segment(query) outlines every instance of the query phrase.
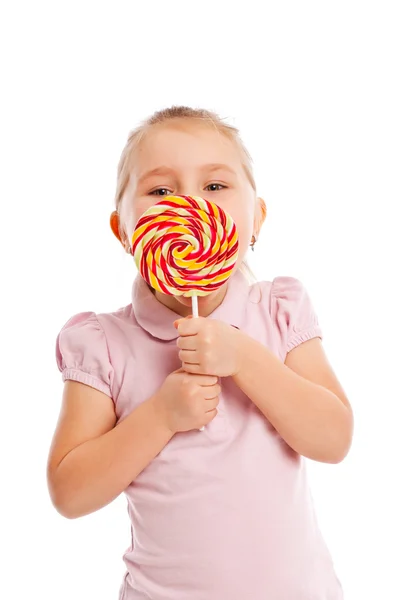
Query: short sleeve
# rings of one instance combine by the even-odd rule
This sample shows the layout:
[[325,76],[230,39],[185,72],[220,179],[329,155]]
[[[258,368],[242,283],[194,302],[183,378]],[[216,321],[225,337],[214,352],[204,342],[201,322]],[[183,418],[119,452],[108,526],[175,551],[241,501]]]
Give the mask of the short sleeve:
[[63,381],[71,380],[83,383],[100,391],[112,397],[111,389],[113,373],[113,369],[110,361],[106,336],[95,314],[91,312],[77,314],[68,320],[59,333],[56,340],[56,355],[57,365],[62,375]]
[[278,277],[273,280],[271,288],[271,304],[272,316],[278,329],[287,353],[300,344],[313,338],[318,337],[322,339],[322,331],[319,324],[317,316],[307,291],[300,281],[291,277]]

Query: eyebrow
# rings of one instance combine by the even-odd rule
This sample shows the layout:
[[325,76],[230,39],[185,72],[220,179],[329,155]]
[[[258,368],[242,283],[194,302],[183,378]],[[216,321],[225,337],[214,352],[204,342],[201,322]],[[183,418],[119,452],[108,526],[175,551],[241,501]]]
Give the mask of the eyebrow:
[[[166,166],[161,166],[146,172],[139,178],[139,183],[141,183],[153,176],[159,175],[161,176],[173,174],[176,172],[174,170]],[[213,172],[219,170],[224,170],[236,175],[236,172],[232,168],[225,164],[219,163],[210,163],[202,166],[201,171]]]

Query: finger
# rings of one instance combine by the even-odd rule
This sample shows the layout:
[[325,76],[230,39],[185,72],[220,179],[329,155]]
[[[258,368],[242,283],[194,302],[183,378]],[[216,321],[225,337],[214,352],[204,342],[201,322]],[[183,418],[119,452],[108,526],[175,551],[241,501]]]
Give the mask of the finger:
[[185,350],[196,350],[197,348],[197,336],[187,336],[185,337],[179,337],[177,340],[177,345],[180,349]]
[[206,412],[210,412],[209,411],[214,409],[218,406],[219,402],[219,398],[217,397],[213,397],[215,398],[207,399],[206,402]]
[[218,414],[218,410],[217,409],[213,409],[213,410],[206,412],[205,416],[206,418],[205,422],[204,420],[204,425],[206,425],[210,423],[217,415]]
[[190,374],[191,379],[196,383],[201,386],[204,387],[216,386],[217,385],[219,380],[218,377],[214,376],[206,375],[194,374]]
[[206,387],[204,393],[204,399],[207,400],[211,400],[215,398],[219,399],[218,398],[220,393],[221,393],[221,387],[217,385],[215,386]]
[[176,326],[178,332],[181,337],[197,335],[203,326],[206,321],[205,317],[199,317],[195,318],[188,318],[176,321],[177,325]]
[[179,358],[182,362],[183,363],[199,365],[200,363],[198,352],[194,350],[180,350],[179,353]]
[[196,364],[187,363],[183,362],[182,365],[183,369],[187,372],[186,373],[197,375],[206,375],[203,373],[201,373],[201,370],[200,365]]

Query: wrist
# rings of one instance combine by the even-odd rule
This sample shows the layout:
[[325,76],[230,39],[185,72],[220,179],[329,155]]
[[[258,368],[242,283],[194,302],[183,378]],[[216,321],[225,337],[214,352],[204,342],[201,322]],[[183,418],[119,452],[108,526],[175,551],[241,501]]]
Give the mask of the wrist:
[[233,378],[240,376],[243,370],[246,354],[246,348],[247,344],[248,336],[239,329],[234,327],[233,332],[233,336],[232,336],[235,355],[235,367],[234,371],[232,375]]
[[169,435],[171,439],[175,435],[176,431],[174,431],[170,424],[170,420],[168,417],[168,412],[162,399],[159,393],[157,393],[148,400],[153,412],[156,426],[160,429],[164,431],[166,435]]

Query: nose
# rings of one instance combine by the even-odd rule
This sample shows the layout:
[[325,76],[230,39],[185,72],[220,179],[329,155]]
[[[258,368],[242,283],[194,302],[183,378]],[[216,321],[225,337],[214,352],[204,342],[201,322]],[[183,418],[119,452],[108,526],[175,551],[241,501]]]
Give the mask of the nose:
[[197,196],[201,195],[196,190],[194,186],[184,186],[186,187],[179,188],[177,194],[183,196]]
[[194,178],[187,177],[183,180],[179,181],[177,188],[177,194],[185,196],[202,196],[202,191],[199,187],[199,183],[194,180]]

